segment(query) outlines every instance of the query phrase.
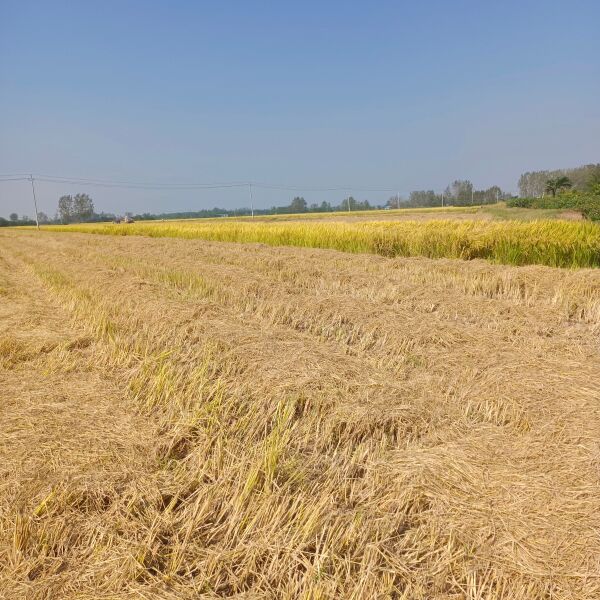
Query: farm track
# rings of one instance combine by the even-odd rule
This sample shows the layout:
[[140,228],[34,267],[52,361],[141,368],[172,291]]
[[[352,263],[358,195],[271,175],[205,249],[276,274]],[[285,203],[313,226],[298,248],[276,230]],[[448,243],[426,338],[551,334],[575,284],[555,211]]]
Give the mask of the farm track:
[[345,255],[337,252],[178,240],[10,232],[0,237],[1,381],[6,400],[0,408],[0,430],[9,432],[0,448],[6,458],[0,516],[0,590],[12,597],[142,597],[407,598],[597,598],[600,592],[599,374],[600,276],[594,271],[570,272],[538,267],[518,269],[487,264]]

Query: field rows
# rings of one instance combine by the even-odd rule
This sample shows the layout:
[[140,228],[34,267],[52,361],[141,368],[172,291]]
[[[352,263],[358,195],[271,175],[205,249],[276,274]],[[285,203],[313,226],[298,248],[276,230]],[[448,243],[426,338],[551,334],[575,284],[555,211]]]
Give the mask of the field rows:
[[568,271],[539,267],[514,268],[489,264],[345,254],[333,251],[182,240],[21,232],[0,235],[0,384],[7,396],[0,409],[0,429],[8,433],[0,443],[0,590],[13,597],[115,598],[269,597],[278,598],[596,598],[600,593],[600,482],[598,477],[600,276],[595,270]]

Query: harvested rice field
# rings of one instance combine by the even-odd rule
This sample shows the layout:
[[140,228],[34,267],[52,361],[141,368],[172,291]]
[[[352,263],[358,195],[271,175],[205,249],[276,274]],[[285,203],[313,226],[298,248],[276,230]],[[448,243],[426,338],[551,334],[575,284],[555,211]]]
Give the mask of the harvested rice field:
[[198,598],[355,599],[596,599],[600,597],[600,270],[569,270],[543,266],[517,267],[476,260],[391,257],[319,249],[192,239],[15,230],[0,232],[0,597],[38,599],[187,599]]

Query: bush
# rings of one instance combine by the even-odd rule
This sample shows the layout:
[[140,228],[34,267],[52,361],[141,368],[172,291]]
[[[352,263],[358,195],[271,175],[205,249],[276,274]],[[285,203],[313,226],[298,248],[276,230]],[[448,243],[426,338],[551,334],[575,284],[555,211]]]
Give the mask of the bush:
[[508,207],[525,208],[533,208],[532,204],[536,200],[532,198],[514,198],[507,201],[506,204]]
[[600,195],[590,194],[585,194],[574,192],[567,192],[554,197],[550,196],[542,198],[518,198],[507,201],[507,206],[512,207],[540,209],[569,209],[579,211],[587,219],[600,221]]

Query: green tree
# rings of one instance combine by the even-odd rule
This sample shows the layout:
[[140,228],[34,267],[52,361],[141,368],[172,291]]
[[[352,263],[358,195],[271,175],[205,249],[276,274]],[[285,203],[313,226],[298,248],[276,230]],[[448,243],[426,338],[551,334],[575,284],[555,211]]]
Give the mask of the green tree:
[[68,195],[64,195],[59,198],[58,205],[58,217],[62,223],[70,223],[73,219],[73,200],[72,196]]
[[303,197],[295,197],[292,201],[290,205],[290,212],[297,213],[306,212],[307,208],[307,203]]
[[539,197],[543,194],[547,180],[551,177],[557,176],[549,171],[539,171],[535,172],[527,172],[521,175],[518,183],[520,196],[524,198]]
[[[441,202],[441,197],[435,194],[434,190],[418,190],[410,192],[408,205],[414,207],[428,207],[439,206]],[[389,205],[395,205],[395,197],[392,204],[391,200]]]
[[446,188],[444,195],[447,200],[448,204],[459,205],[466,205],[471,203],[473,187],[473,184],[468,180],[455,180],[451,185]]
[[593,183],[589,185],[589,191],[593,194],[599,196],[600,196],[600,182],[596,183]]
[[491,187],[484,191],[484,199],[485,203],[494,203],[503,198],[503,193],[499,186],[496,185]]
[[568,177],[564,176],[558,176],[560,177],[549,178],[546,182],[545,191],[552,194],[553,198],[559,192],[564,189],[572,187],[572,182]]
[[539,197],[544,193],[548,179],[555,179],[563,176],[568,177],[572,184],[572,189],[579,191],[590,191],[590,182],[600,171],[600,164],[589,164],[578,167],[569,169],[560,169],[551,171],[547,170],[523,173],[519,180],[519,190],[520,196],[524,198]]
[[94,213],[94,209],[93,202],[89,195],[80,193],[75,195],[72,200],[72,215],[75,220],[80,221],[85,221],[91,218]]
[[586,182],[585,189],[591,193],[600,195],[600,165],[596,165],[590,169],[588,178]]
[[19,219],[19,217],[17,213],[11,213],[9,216],[10,221],[14,223],[18,221]]

